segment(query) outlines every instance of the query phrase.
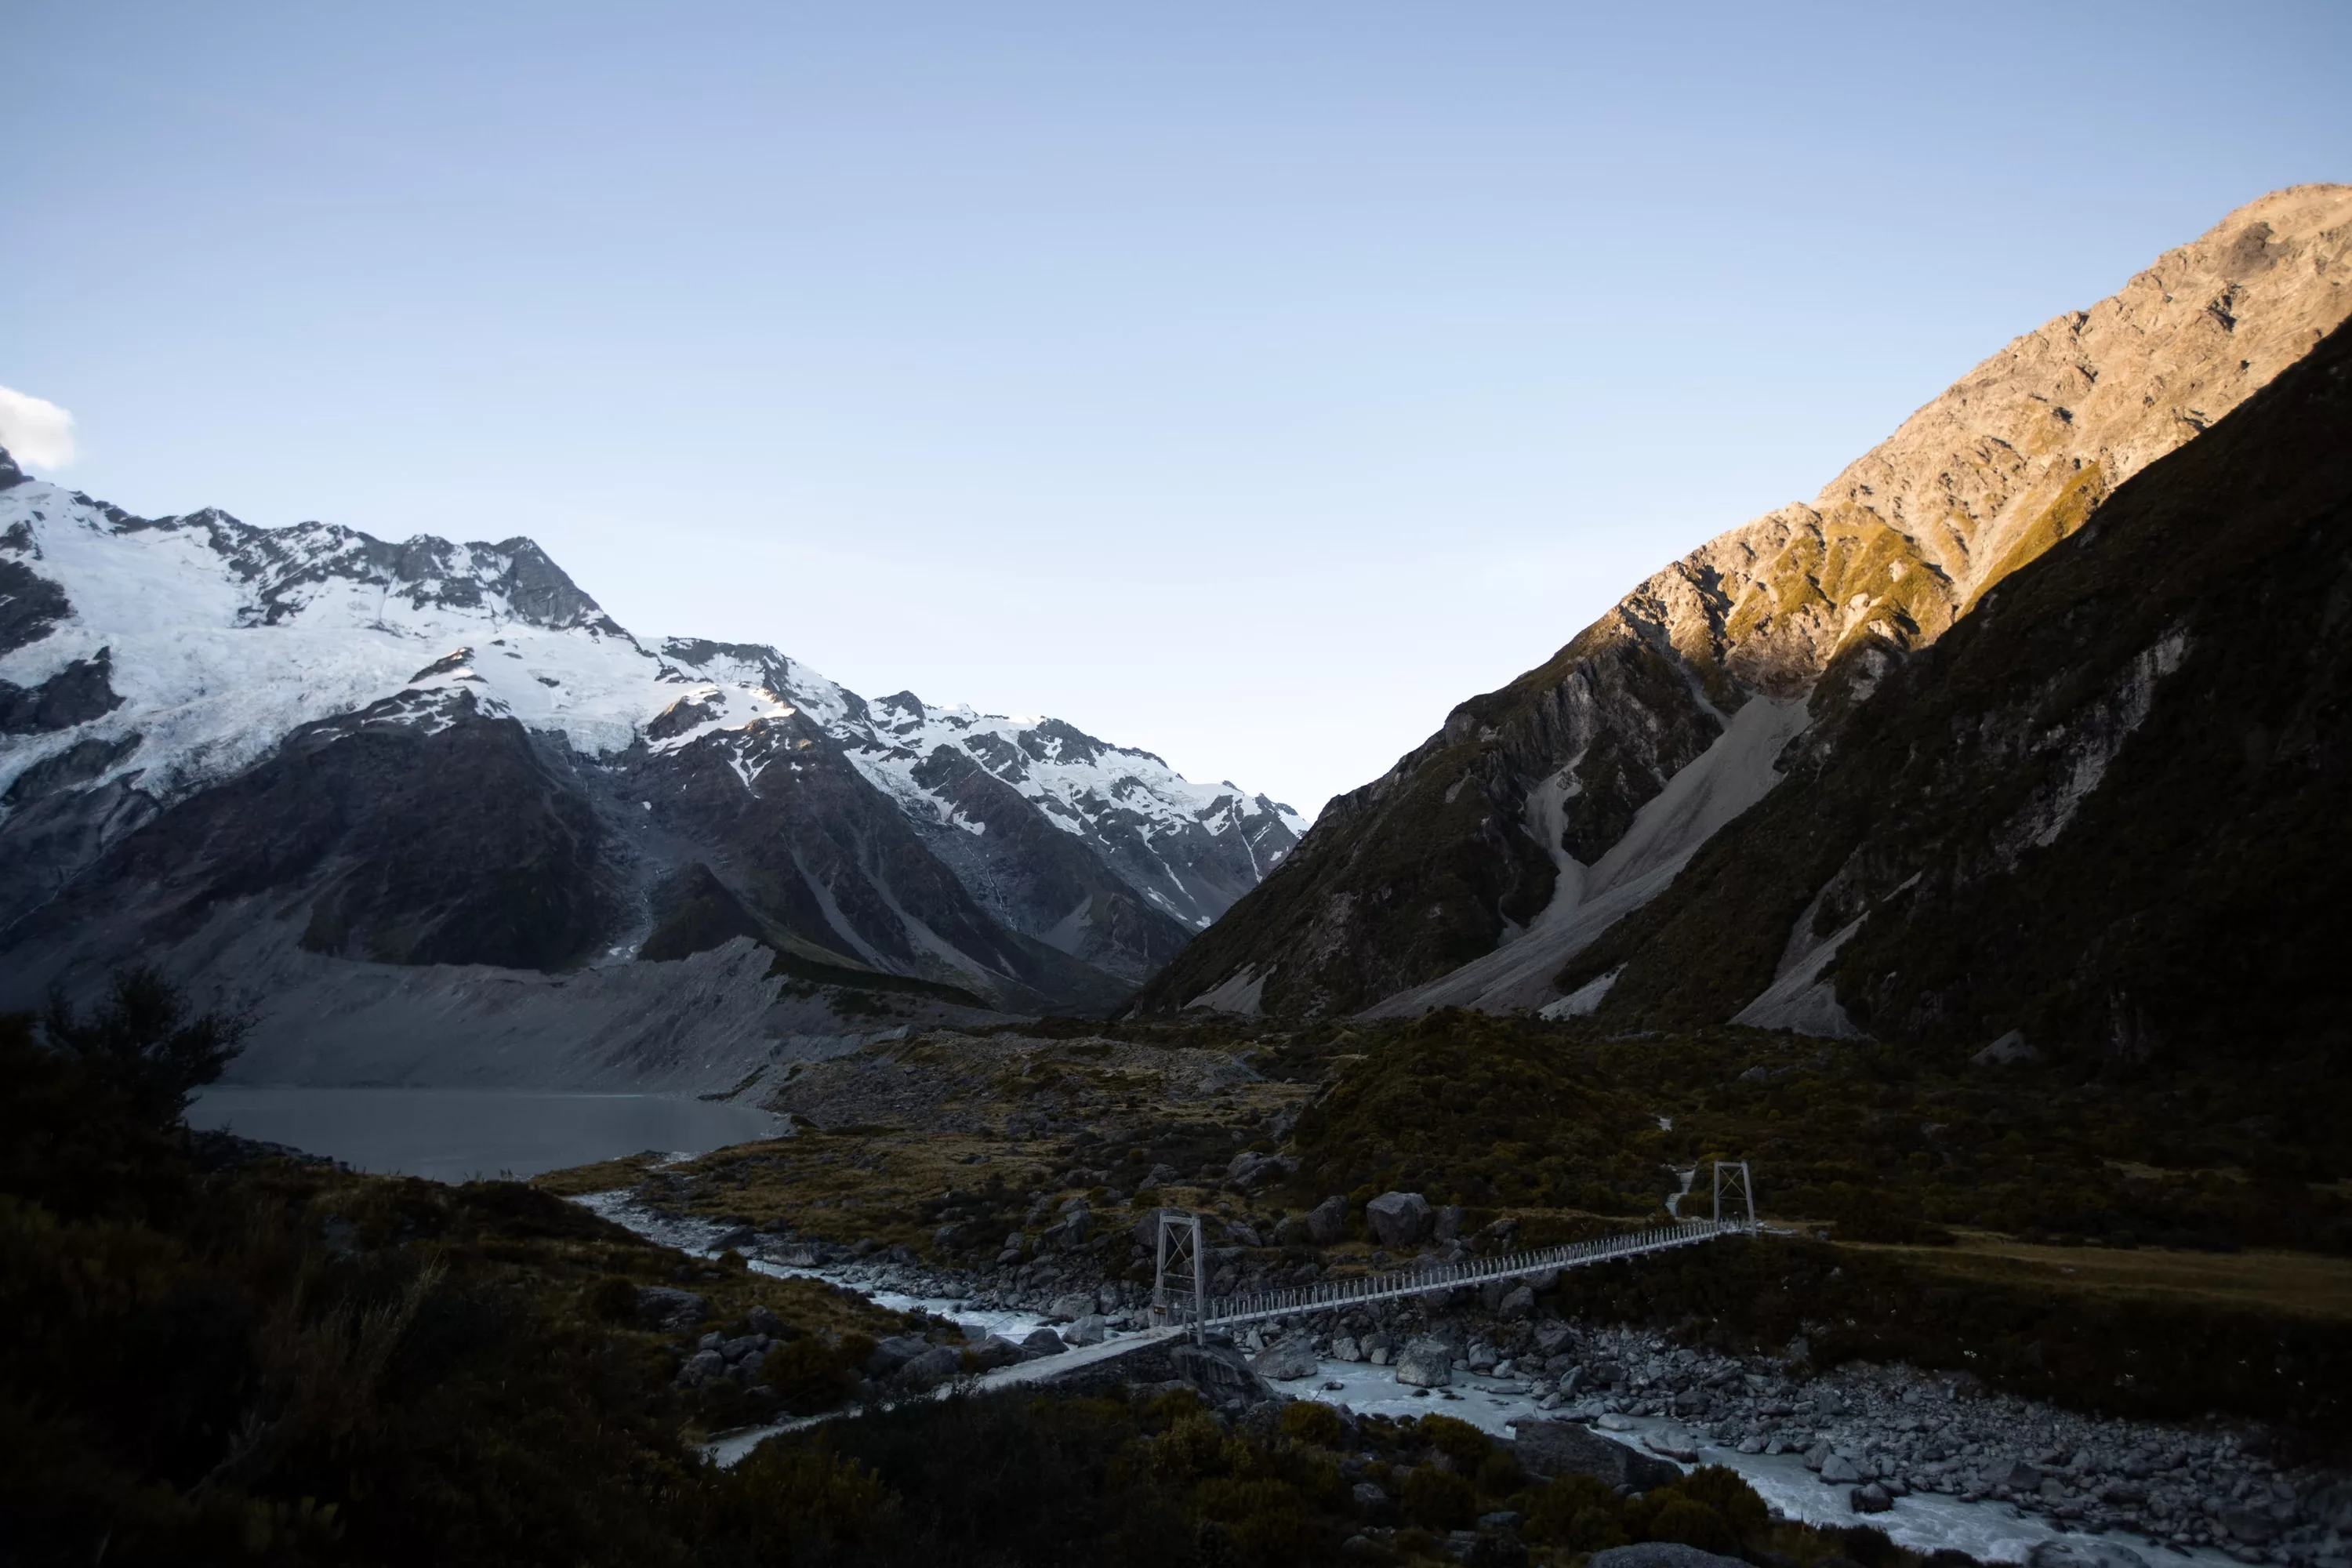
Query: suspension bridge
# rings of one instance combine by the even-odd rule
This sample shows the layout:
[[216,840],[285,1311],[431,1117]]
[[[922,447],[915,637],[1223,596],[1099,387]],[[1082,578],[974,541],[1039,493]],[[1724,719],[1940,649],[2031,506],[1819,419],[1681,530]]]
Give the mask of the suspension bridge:
[[[1727,1235],[1753,1234],[1759,1227],[1751,1177],[1746,1161],[1715,1163],[1712,1216],[1525,1252],[1509,1252],[1453,1263],[1434,1263],[1277,1290],[1211,1297],[1204,1220],[1200,1214],[1162,1211],[1159,1219],[1156,1270],[1151,1317],[1155,1328],[1190,1329],[1197,1341],[1214,1329],[1541,1275],[1705,1243]],[[1746,1211],[1725,1216],[1727,1193]]]

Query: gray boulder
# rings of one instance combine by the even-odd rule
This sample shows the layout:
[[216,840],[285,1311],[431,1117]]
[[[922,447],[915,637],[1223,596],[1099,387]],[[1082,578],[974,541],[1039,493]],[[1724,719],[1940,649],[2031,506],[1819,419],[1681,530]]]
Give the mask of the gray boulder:
[[686,1386],[698,1386],[715,1378],[723,1377],[727,1370],[724,1356],[717,1349],[705,1349],[698,1352],[686,1362],[677,1380]]
[[1874,1481],[1853,1489],[1849,1495],[1849,1507],[1854,1513],[1876,1513],[1887,1511],[1893,1507],[1893,1498],[1885,1487]]
[[1589,1568],[1747,1568],[1741,1559],[1719,1555],[1684,1544],[1654,1542],[1612,1548],[1593,1553],[1589,1560]]
[[1295,1341],[1287,1343],[1269,1347],[1252,1358],[1250,1365],[1260,1376],[1277,1381],[1293,1381],[1316,1375],[1321,1365],[1307,1343]]
[[898,1371],[897,1379],[908,1389],[919,1392],[926,1391],[951,1379],[961,1370],[961,1352],[953,1347],[934,1346],[909,1359]]
[[1438,1208],[1434,1213],[1433,1228],[1433,1238],[1440,1243],[1452,1242],[1459,1237],[1461,1226],[1465,1217],[1465,1210],[1457,1205],[1447,1205]]
[[1057,1321],[1071,1322],[1092,1312],[1095,1303],[1093,1295],[1074,1293],[1055,1300],[1047,1310],[1046,1315]]
[[682,1332],[698,1326],[709,1316],[705,1297],[673,1287],[640,1287],[636,1293],[636,1309],[640,1321],[661,1331]]
[[1064,1353],[1069,1347],[1061,1336],[1051,1327],[1041,1327],[1025,1337],[1021,1342],[1021,1348],[1030,1359]]
[[1100,1313],[1089,1312],[1077,1318],[1064,1333],[1064,1341],[1075,1348],[1102,1343],[1107,1336],[1107,1321]]
[[2033,1465],[2019,1460],[1995,1475],[1994,1484],[2019,1493],[2035,1491],[2040,1488],[2042,1479],[2041,1471]]
[[888,1337],[877,1342],[866,1363],[866,1370],[870,1375],[882,1378],[894,1374],[908,1362],[931,1348],[928,1341],[918,1335]]
[[1862,1481],[1864,1478],[1858,1467],[1844,1455],[1833,1453],[1823,1461],[1820,1470],[1820,1479],[1823,1483],[1835,1485],[1851,1485]]
[[1227,1344],[1196,1345],[1187,1342],[1174,1345],[1168,1356],[1175,1375],[1196,1389],[1213,1407],[1221,1408],[1236,1400],[1251,1407],[1276,1398],[1267,1383],[1255,1373],[1237,1350]]
[[1000,1335],[989,1334],[968,1351],[980,1371],[987,1371],[1019,1363],[1026,1358],[1022,1347]]
[[1339,1244],[1344,1238],[1349,1205],[1345,1196],[1334,1194],[1324,1199],[1306,1214],[1305,1224],[1307,1239],[1317,1247],[1328,1247]]
[[1522,1283],[1503,1294],[1496,1310],[1499,1315],[1507,1319],[1521,1319],[1532,1314],[1535,1302],[1535,1290],[1528,1284]]
[[1546,1479],[1564,1474],[1587,1474],[1612,1487],[1624,1486],[1634,1491],[1645,1491],[1678,1479],[1683,1472],[1673,1463],[1637,1451],[1572,1421],[1523,1419],[1513,1423],[1518,1461],[1528,1473]]
[[753,1332],[765,1335],[772,1339],[783,1338],[784,1324],[772,1310],[763,1304],[754,1304],[747,1314],[749,1325]]
[[2063,1540],[2047,1541],[2035,1544],[2027,1556],[2028,1568],[2149,1568],[2147,1557],[2130,1548],[2110,1541],[2074,1536]]
[[1429,1236],[1433,1223],[1433,1213],[1426,1198],[1421,1194],[1391,1191],[1373,1199],[1366,1207],[1367,1223],[1376,1238],[1384,1246],[1400,1248],[1416,1246]]
[[1419,1387],[1443,1387],[1450,1385],[1453,1358],[1450,1347],[1443,1342],[1432,1339],[1415,1339],[1409,1343],[1396,1360],[1394,1375],[1398,1383]]

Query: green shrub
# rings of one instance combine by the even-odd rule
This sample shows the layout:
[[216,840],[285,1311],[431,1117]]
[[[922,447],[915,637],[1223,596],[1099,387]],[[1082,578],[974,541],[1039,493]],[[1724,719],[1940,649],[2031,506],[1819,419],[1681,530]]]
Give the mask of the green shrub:
[[1427,1446],[1447,1456],[1460,1471],[1473,1474],[1493,1451],[1493,1441],[1479,1428],[1457,1418],[1443,1415],[1429,1415],[1418,1422],[1418,1436]]
[[1684,1497],[1671,1497],[1650,1521],[1645,1534],[1652,1541],[1676,1542],[1723,1555],[1736,1554],[1739,1543],[1723,1516],[1706,1505]]
[[1344,1437],[1344,1425],[1335,1409],[1319,1402],[1301,1399],[1284,1406],[1278,1420],[1278,1429],[1283,1436],[1296,1441],[1327,1448],[1337,1447]]
[[623,1323],[633,1321],[636,1315],[637,1289],[633,1281],[619,1276],[605,1276],[590,1286],[584,1293],[584,1305],[595,1318],[607,1322]]
[[802,1336],[772,1347],[763,1357],[760,1378],[775,1391],[784,1408],[797,1414],[810,1414],[837,1406],[847,1398],[856,1383],[855,1374],[844,1363],[838,1347],[829,1347],[814,1336]]
[[1406,1521],[1428,1530],[1441,1532],[1469,1526],[1477,1515],[1476,1497],[1470,1483],[1460,1475],[1426,1464],[1409,1472],[1402,1485],[1400,1505]]

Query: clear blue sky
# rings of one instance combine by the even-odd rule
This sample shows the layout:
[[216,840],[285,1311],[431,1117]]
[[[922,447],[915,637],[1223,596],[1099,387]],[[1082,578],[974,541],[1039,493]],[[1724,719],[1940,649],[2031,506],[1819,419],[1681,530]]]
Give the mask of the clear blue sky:
[[632,630],[770,641],[860,690],[1045,713],[1312,809],[1381,772],[1462,700],[1544,658],[1643,575],[1705,538],[1817,487],[1975,361],[2275,185],[2352,176],[2352,5],[142,5],[15,0],[0,8],[7,184],[0,226],[0,384],[72,412],[81,456],[54,476],[149,514],[215,503],[266,525],[319,517],[388,536],[535,537]]

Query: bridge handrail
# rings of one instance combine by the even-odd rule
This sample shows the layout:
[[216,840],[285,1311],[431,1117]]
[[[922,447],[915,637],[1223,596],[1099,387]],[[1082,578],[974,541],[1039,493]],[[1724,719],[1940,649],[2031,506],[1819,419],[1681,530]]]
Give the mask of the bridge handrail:
[[[1225,1297],[1206,1303],[1201,1318],[1204,1326],[1283,1316],[1333,1305],[1444,1290],[1474,1280],[1517,1277],[1702,1241],[1750,1229],[1744,1221],[1696,1219],[1608,1237],[1597,1237],[1523,1253],[1515,1252],[1455,1263],[1412,1267],[1348,1279],[1318,1281],[1303,1287]],[[1192,1321],[1190,1303],[1171,1302],[1165,1316],[1173,1323]]]

